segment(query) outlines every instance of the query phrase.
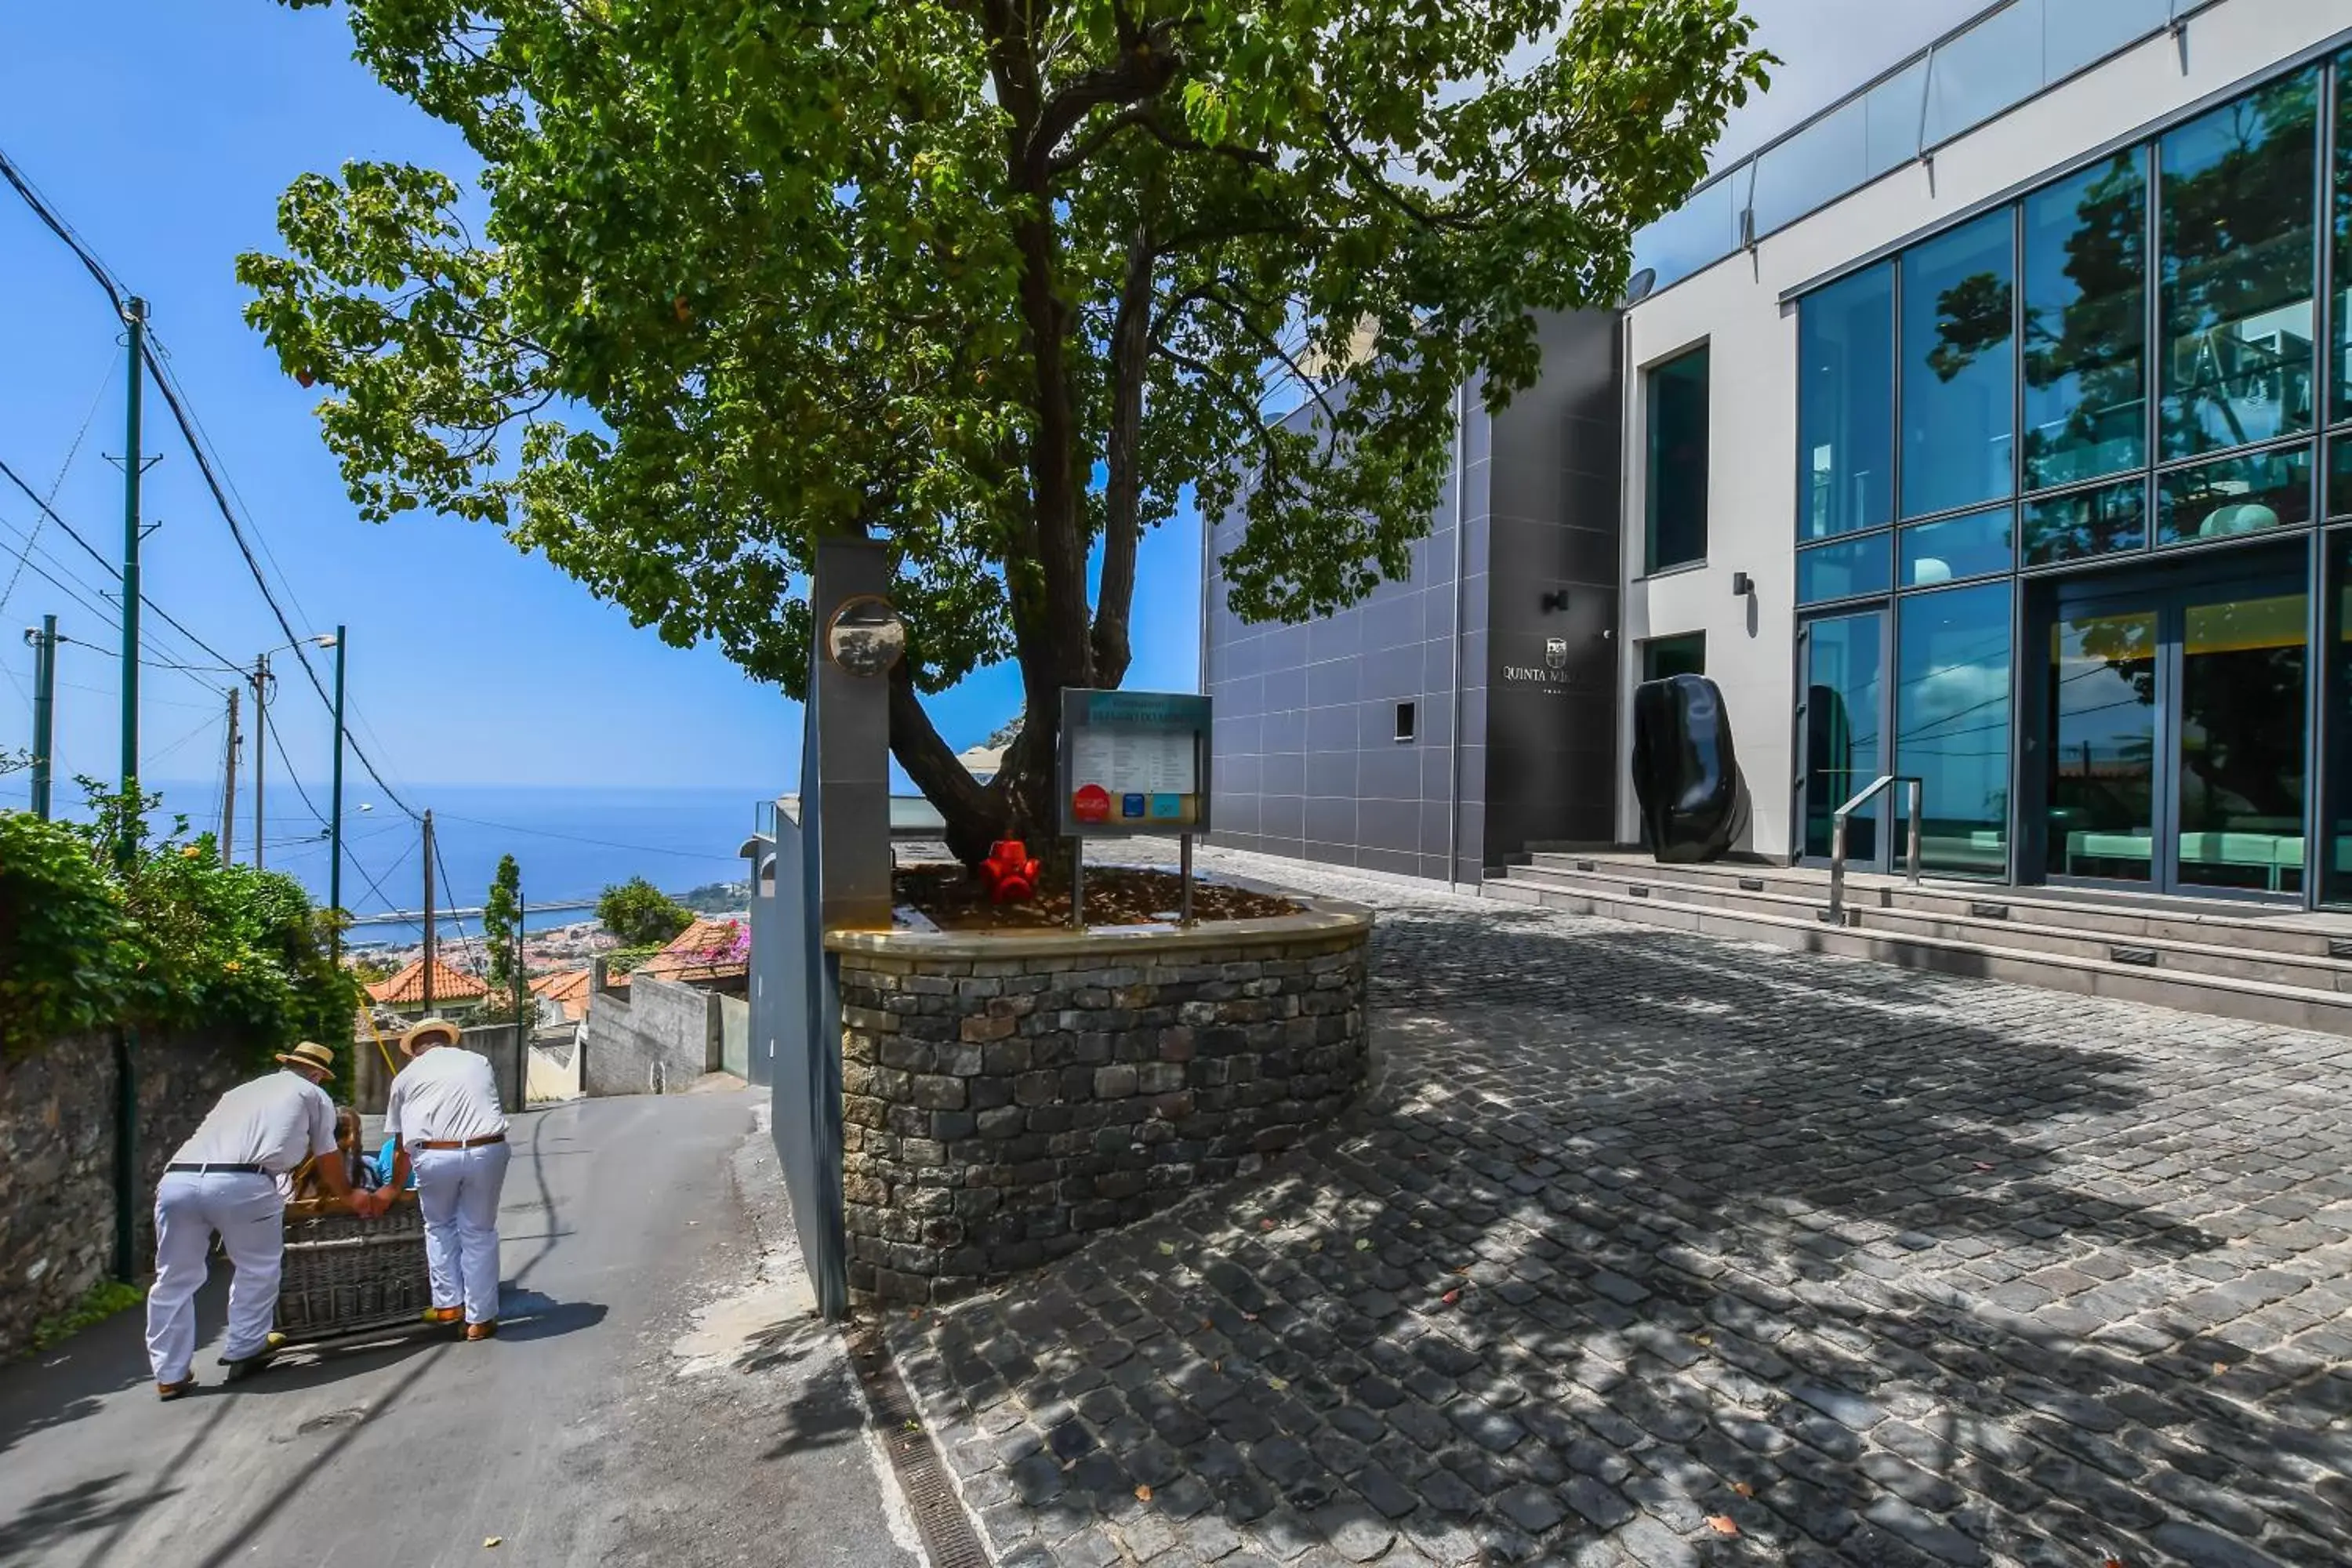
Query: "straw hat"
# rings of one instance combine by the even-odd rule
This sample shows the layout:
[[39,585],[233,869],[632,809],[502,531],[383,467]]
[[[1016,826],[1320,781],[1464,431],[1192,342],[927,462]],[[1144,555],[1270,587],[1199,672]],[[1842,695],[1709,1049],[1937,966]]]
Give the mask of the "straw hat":
[[454,1045],[460,1043],[462,1037],[459,1026],[445,1018],[428,1018],[411,1027],[401,1038],[400,1047],[404,1055],[414,1058],[421,1044],[433,1043]]
[[334,1058],[331,1048],[316,1042],[304,1041],[299,1043],[289,1052],[276,1055],[275,1061],[289,1067],[310,1067],[331,1077],[334,1069]]

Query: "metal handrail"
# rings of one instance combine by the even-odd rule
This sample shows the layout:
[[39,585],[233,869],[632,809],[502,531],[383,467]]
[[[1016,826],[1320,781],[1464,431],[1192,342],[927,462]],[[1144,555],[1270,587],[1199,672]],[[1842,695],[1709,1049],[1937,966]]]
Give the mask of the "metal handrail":
[[1835,811],[1832,822],[1829,907],[1825,917],[1830,923],[1843,925],[1844,910],[1844,884],[1849,816],[1884,790],[1896,784],[1906,784],[1906,806],[1907,820],[1907,882],[1916,887],[1921,879],[1923,780],[1918,776],[1886,774],[1878,777]]

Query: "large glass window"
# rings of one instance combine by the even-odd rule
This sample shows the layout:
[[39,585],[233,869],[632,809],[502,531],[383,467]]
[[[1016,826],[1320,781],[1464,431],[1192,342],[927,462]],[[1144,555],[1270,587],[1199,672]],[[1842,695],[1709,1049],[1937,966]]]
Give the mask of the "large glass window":
[[2011,688],[2011,584],[2001,582],[1906,597],[1899,602],[1895,680],[1896,731],[1895,770],[1923,781],[1922,861],[1927,869],[1999,878],[2007,870]]
[[2160,141],[2163,354],[2162,446],[2165,456],[2188,456],[2312,428],[2317,75],[2307,70],[2275,82],[2170,132]]
[[1907,586],[1927,586],[2009,571],[2013,563],[2013,513],[2006,507],[1903,529],[1901,535],[1901,582]]
[[2311,448],[2307,444],[2169,470],[2159,476],[2158,542],[2163,544],[2231,537],[2308,522],[2312,514]]
[[2013,325],[2013,218],[2005,208],[1915,247],[1902,257],[1902,514],[1907,518],[1974,505],[2011,495],[2014,391],[2018,374]]
[[2305,854],[2306,595],[2300,590],[2188,606],[2181,636],[2178,775],[2180,883],[2274,892],[2300,891]]
[[2024,206],[2024,487],[2029,489],[2051,488],[2142,466],[2146,460],[2146,264],[2145,153],[2135,149],[2027,198]]
[[1803,480],[1800,536],[1819,540],[1886,523],[1892,519],[1893,268],[1878,266],[1806,297],[1800,304],[1799,426]]
[[1846,598],[1885,594],[1890,584],[1890,538],[1881,533],[1861,539],[1801,550],[1797,556],[1798,577],[1797,602],[1803,605]]
[[2049,820],[2048,870],[2053,875],[2147,883],[2154,876],[2158,614],[2135,608],[2116,613],[2063,613],[2053,628],[2047,704],[2051,728],[2045,791]]
[[2140,548],[2147,542],[2144,477],[2120,483],[2032,501],[2024,507],[2024,563],[2042,564]]
[[1705,559],[1707,541],[1709,353],[1703,346],[1652,369],[1647,375],[1646,422],[1646,564],[1651,572]]
[[2337,58],[2335,153],[2332,174],[2333,278],[2334,287],[2331,421],[2340,422],[2352,416],[2352,53]]
[[2352,435],[2334,437],[2328,443],[2326,506],[2326,515],[2332,519],[2352,516]]
[[[1804,854],[1824,858],[1832,853],[1834,813],[1879,774],[1883,611],[1870,612],[1810,622],[1801,635],[1805,745],[1803,793]],[[1848,853],[1865,866],[1878,858],[1885,800],[1882,797],[1849,822]]]

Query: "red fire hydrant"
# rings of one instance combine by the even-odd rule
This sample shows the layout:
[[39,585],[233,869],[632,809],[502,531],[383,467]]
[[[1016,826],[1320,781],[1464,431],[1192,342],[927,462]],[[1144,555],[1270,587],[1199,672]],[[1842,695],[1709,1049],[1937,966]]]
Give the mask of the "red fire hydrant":
[[1040,861],[1027,857],[1024,840],[1004,840],[994,843],[990,857],[980,864],[979,874],[993,903],[1026,901],[1034,899]]

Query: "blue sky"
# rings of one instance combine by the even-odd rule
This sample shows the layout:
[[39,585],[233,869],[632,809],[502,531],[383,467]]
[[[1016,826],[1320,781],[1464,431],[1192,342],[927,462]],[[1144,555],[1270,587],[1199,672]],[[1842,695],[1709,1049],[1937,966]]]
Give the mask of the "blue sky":
[[[236,254],[276,246],[275,202],[294,175],[363,156],[467,167],[462,146],[352,64],[342,14],[245,0],[122,0],[97,7],[15,6],[0,27],[0,143],[118,275],[150,300],[154,327],[259,531],[300,634],[349,624],[353,729],[390,779],[422,805],[432,783],[781,788],[796,764],[798,711],[709,649],[674,650],[541,561],[518,554],[489,529],[416,516],[381,528],[357,521],[310,412],[314,398],[287,380],[241,318]],[[10,195],[0,201],[0,458],[44,490],[58,482],[56,509],[110,556],[120,548],[122,375],[118,327],[96,286]],[[152,393],[146,449],[164,456],[147,479],[146,592],[205,640],[240,661],[282,640]],[[1866,0],[1753,0],[1768,44],[1793,60],[1769,102],[1751,107],[1727,138],[1727,154],[1759,140],[1975,7],[1967,0],[1891,7]],[[61,667],[58,774],[112,773],[116,763],[117,662],[103,622],[27,570],[0,609],[0,748],[29,741],[29,657],[16,632],[53,610],[70,638]],[[1192,689],[1197,671],[1198,533],[1188,518],[1147,540],[1139,567],[1131,688]],[[208,778],[219,767],[223,677],[149,670],[142,707],[143,771],[150,779]],[[274,722],[305,778],[323,779],[332,735],[322,707],[284,658]],[[1018,703],[1010,668],[983,673],[933,705],[951,743],[977,742]],[[0,590],[37,509],[0,484]],[[96,567],[50,526],[33,561],[94,579]],[[0,805],[23,801],[23,774],[0,779]]]

